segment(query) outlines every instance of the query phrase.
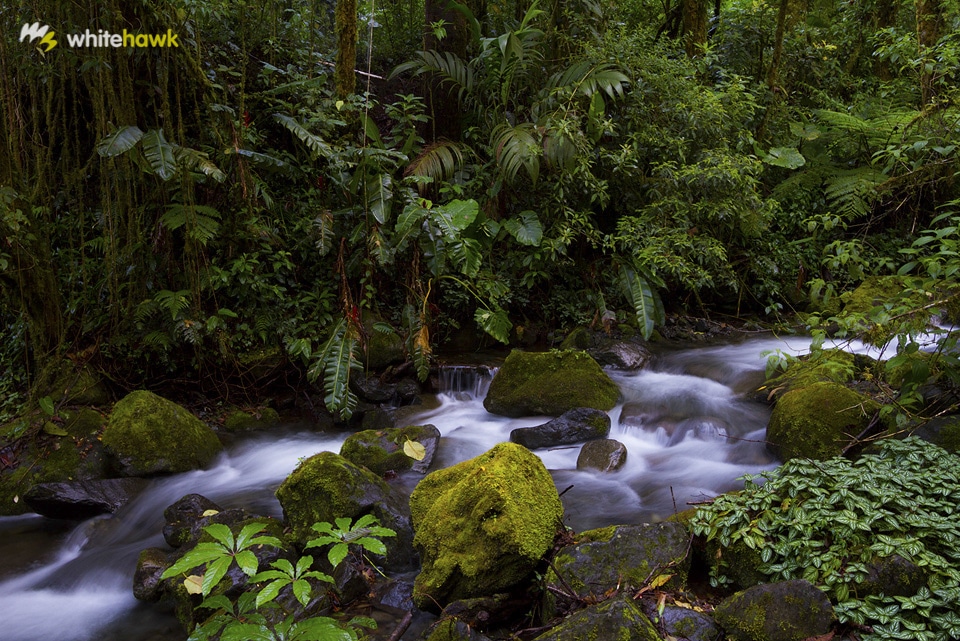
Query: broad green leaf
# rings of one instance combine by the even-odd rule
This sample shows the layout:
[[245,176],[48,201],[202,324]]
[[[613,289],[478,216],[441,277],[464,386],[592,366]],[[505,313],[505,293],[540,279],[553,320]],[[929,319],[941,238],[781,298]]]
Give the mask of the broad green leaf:
[[114,132],[105,137],[97,146],[97,151],[100,156],[107,157],[114,157],[124,153],[134,147],[141,139],[145,133],[136,126],[125,126],[119,128]]
[[385,224],[389,217],[391,204],[393,196],[392,191],[392,179],[389,174],[384,173],[376,176],[370,177],[366,180],[366,201],[370,212],[380,224]]
[[241,550],[246,549],[251,544],[249,539],[267,527],[265,523],[259,522],[261,523],[252,523],[245,526],[238,535],[236,541],[236,549]]
[[768,164],[789,169],[795,169],[801,167],[807,162],[798,149],[790,147],[778,147],[776,148],[771,148],[767,154],[762,160]]
[[207,596],[226,574],[230,567],[233,559],[229,555],[215,560],[209,564],[203,578],[202,587],[202,593]]
[[205,532],[220,542],[223,546],[232,551],[234,549],[235,541],[233,533],[227,525],[216,523],[218,524],[212,524],[203,528]]
[[48,416],[54,416],[56,412],[54,403],[50,396],[45,396],[40,398],[38,402],[41,410]]
[[457,199],[432,210],[435,220],[447,237],[451,239],[457,238],[461,232],[474,222],[479,212],[479,205],[474,199],[462,200]]
[[260,590],[257,594],[255,604],[258,609],[264,604],[274,600],[285,585],[289,584],[289,578],[281,578],[273,581]]
[[309,584],[306,580],[301,579],[293,582],[292,589],[294,596],[304,607],[309,603],[312,594],[312,590]]
[[238,566],[243,572],[249,576],[252,576],[257,573],[259,562],[255,554],[249,550],[244,550],[237,553],[235,557]]
[[535,212],[527,210],[514,217],[507,220],[503,223],[504,228],[522,245],[534,246],[538,246],[542,240],[543,230],[540,222]]
[[348,545],[345,543],[339,543],[331,547],[328,553],[328,559],[333,567],[337,567],[348,554]]
[[273,633],[266,625],[248,624],[236,622],[228,625],[221,634],[220,641],[279,641]]
[[404,444],[403,449],[404,453],[409,457],[417,461],[422,461],[426,455],[425,447],[421,443],[407,439]]
[[334,620],[327,617],[315,617],[297,622],[291,630],[290,638],[299,641],[357,641],[357,636],[353,630],[340,627]]
[[507,314],[503,309],[498,308],[495,310],[481,309],[477,309],[475,313],[475,319],[482,329],[497,340],[505,344],[509,344],[510,334],[512,325]]
[[166,140],[161,130],[150,130],[142,136],[141,143],[144,155],[148,161],[154,173],[164,181],[168,181],[176,174],[177,168],[172,146]]
[[[169,568],[161,575],[162,579],[170,578],[176,576],[201,565],[211,562],[219,558],[223,558],[226,553],[220,545],[209,543],[201,543],[188,552]],[[228,555],[226,558],[231,559]]]
[[482,248],[479,242],[471,238],[463,238],[459,241],[452,243],[451,248],[455,259],[459,264],[461,272],[465,275],[471,277],[475,277],[479,272],[482,260]]
[[322,156],[328,158],[333,155],[333,150],[323,139],[307,130],[304,126],[295,119],[290,116],[278,113],[274,115],[274,119],[285,127],[305,144],[311,151],[314,157]]
[[388,552],[383,542],[377,539],[369,537],[364,537],[357,540],[355,543],[360,545],[365,549],[371,553],[383,556]]
[[218,609],[222,609],[233,614],[234,610],[234,603],[224,595],[217,595],[204,599],[203,602],[197,607],[215,610]]
[[620,272],[620,283],[623,290],[634,309],[639,326],[644,339],[649,340],[652,334],[659,316],[657,302],[658,297],[656,293],[650,286],[646,279],[639,275],[632,267],[622,266]]
[[68,436],[68,432],[62,427],[50,421],[46,421],[43,426],[43,432],[55,436]]

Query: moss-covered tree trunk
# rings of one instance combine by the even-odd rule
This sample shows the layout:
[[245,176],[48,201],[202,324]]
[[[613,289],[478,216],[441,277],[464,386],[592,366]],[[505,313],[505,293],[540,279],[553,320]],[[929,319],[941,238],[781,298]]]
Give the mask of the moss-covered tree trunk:
[[336,59],[335,78],[335,89],[338,97],[343,98],[355,92],[356,86],[356,75],[355,71],[356,61],[357,33],[357,0],[337,0],[335,14],[335,26],[338,48]]
[[[877,0],[874,11],[874,23],[877,32],[882,31],[895,25],[897,14],[897,4],[896,0]],[[893,77],[889,60],[885,59],[879,59],[875,65],[875,72],[881,81],[891,80]]]
[[[917,35],[920,58],[924,62],[930,51],[936,44],[942,35],[945,23],[945,13],[944,0],[916,0],[916,13]],[[921,97],[923,105],[929,104],[936,97],[935,86],[935,73],[924,65],[921,71],[920,79]]]
[[707,41],[708,28],[708,12],[709,4],[708,0],[682,0],[682,34],[685,50],[689,58],[700,56]]
[[[424,48],[453,53],[463,60],[467,60],[470,37],[470,32],[465,15],[454,9],[444,0],[426,0],[424,7],[425,27]],[[437,78],[430,78],[425,88],[427,95],[429,112],[432,116],[432,126],[431,139],[459,140],[462,124],[462,111],[455,95]],[[479,0],[474,0],[463,3],[480,21],[486,11],[486,2]],[[446,35],[437,39],[432,25],[443,24]]]
[[767,84],[771,91],[776,91],[782,58],[786,20],[788,11],[789,0],[781,0],[778,11],[776,27],[774,39],[774,47],[770,66],[767,76]]

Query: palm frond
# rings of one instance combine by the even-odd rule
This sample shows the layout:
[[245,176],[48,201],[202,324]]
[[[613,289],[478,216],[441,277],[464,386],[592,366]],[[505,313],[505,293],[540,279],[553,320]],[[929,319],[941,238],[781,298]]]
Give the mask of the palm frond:
[[539,176],[540,163],[539,159],[542,152],[542,148],[537,139],[537,129],[532,123],[521,123],[515,126],[503,122],[493,130],[491,138],[491,145],[495,151],[495,156],[502,172],[509,181],[515,180],[521,168],[525,169],[532,182],[536,183]]
[[305,128],[302,124],[292,117],[286,114],[274,114],[274,119],[281,124],[305,144],[310,150],[314,157],[321,156],[328,158],[334,153],[331,147],[322,139]]
[[[435,183],[449,180],[463,163],[463,159],[460,144],[448,141],[440,141],[429,144],[404,170],[404,176],[430,177]],[[427,186],[419,182],[418,187],[422,190]]]

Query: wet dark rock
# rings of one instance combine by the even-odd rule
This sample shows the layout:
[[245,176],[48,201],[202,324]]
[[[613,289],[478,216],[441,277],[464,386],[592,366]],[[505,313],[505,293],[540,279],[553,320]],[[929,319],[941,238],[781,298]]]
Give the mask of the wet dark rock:
[[663,572],[673,575],[668,585],[680,585],[685,582],[690,563],[688,552],[690,537],[683,525],[672,523],[612,526],[584,532],[578,536],[578,543],[560,548],[545,579],[547,586],[544,601],[544,616],[550,618],[559,610],[558,595],[573,589],[579,598],[590,596],[599,597],[611,590],[639,589],[657,568],[671,568]]
[[378,406],[363,409],[354,416],[360,418],[360,427],[364,430],[383,430],[395,427],[394,413],[389,410]]
[[159,548],[149,548],[142,551],[139,556],[134,576],[133,587],[133,594],[137,600],[148,602],[155,602],[160,600],[162,593],[161,589],[162,585],[161,576],[173,563],[170,554]]
[[640,610],[629,596],[621,596],[578,611],[567,617],[564,621],[536,639],[535,641],[562,641],[596,639],[624,641],[661,641],[661,637],[647,617]]
[[410,581],[403,580],[389,579],[378,584],[375,589],[375,594],[374,601],[381,605],[403,611],[409,611],[414,608],[413,597],[414,584]]
[[834,616],[832,604],[825,593],[807,581],[794,580],[758,585],[728,597],[717,606],[714,613],[715,620],[733,641],[797,641],[825,634],[830,631]]
[[198,537],[200,527],[199,522],[206,512],[220,512],[221,508],[210,500],[200,494],[188,494],[169,506],[164,511],[164,516],[166,523],[163,529],[163,536],[168,545],[175,548],[180,547],[188,541]]
[[604,437],[609,433],[611,423],[609,415],[604,411],[588,408],[577,408],[567,411],[555,419],[543,424],[531,427],[514,429],[510,435],[510,440],[531,449],[578,443]]
[[402,406],[420,404],[420,395],[421,391],[420,386],[416,381],[410,378],[404,378],[397,382],[396,387],[396,395],[395,400],[396,404]]
[[641,604],[641,610],[664,632],[678,641],[715,641],[721,637],[721,632],[713,618],[706,614],[694,610],[673,605],[666,605],[663,609],[662,616],[658,611],[656,600],[650,599],[644,599]]
[[352,390],[362,399],[372,403],[385,403],[393,401],[397,394],[397,385],[383,382],[378,376],[352,376],[349,383]]
[[113,513],[147,486],[149,482],[143,479],[127,478],[59,482],[55,483],[41,483],[33,486],[24,494],[23,499],[32,510],[46,517],[66,519],[85,519],[102,514]]
[[599,365],[620,370],[637,370],[643,368],[652,357],[650,350],[640,343],[620,341],[611,341],[594,348],[586,350]]
[[621,469],[627,461],[627,450],[624,444],[613,439],[599,439],[586,442],[582,447],[577,460],[577,470],[595,470],[603,472],[612,472]]
[[441,613],[441,618],[453,618],[468,624],[472,628],[484,630],[491,626],[498,627],[504,623],[528,612],[531,604],[530,600],[514,594],[499,594],[495,595],[454,601],[446,606]]

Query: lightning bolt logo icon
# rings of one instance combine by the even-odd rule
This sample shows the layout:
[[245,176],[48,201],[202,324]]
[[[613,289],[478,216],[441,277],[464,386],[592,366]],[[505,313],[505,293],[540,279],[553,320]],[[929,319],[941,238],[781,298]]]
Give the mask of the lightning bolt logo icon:
[[22,42],[28,38],[30,42],[40,38],[38,45],[46,47],[44,52],[48,52],[54,48],[58,43],[54,38],[55,32],[51,30],[49,26],[45,25],[41,26],[38,21],[33,23],[25,23],[21,29],[20,40]]

